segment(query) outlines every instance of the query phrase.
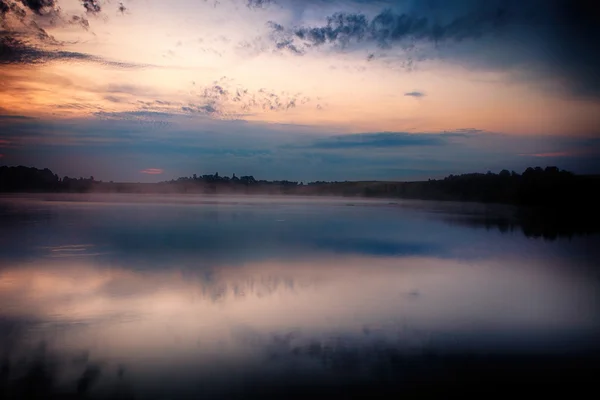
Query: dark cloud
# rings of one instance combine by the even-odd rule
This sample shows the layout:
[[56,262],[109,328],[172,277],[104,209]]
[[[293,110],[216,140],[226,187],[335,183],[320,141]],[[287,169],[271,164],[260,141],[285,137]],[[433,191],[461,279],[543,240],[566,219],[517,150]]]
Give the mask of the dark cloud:
[[292,40],[288,39],[284,40],[281,40],[276,43],[276,48],[279,50],[287,49],[293,53],[300,55],[304,53],[304,51],[299,49],[294,43]]
[[561,3],[556,12],[556,23],[554,27],[555,38],[552,42],[552,49],[556,56],[553,60],[557,71],[568,79],[568,82],[576,93],[586,96],[600,97],[600,52],[596,51],[600,38],[600,3],[587,0],[573,1]]
[[19,64],[38,63],[47,58],[47,55],[45,51],[38,49],[24,42],[11,36],[2,36],[0,39],[0,64]]
[[248,8],[263,8],[275,2],[273,1],[275,0],[247,0],[246,3]]
[[[19,0],[23,5],[35,13],[39,15],[44,15],[53,12],[58,12],[59,8],[59,0]],[[93,14],[101,12],[102,8],[98,0],[80,0],[80,2],[86,11]],[[9,0],[0,0],[0,12],[5,8],[2,6],[7,4]]]
[[267,24],[273,31],[278,32],[282,32],[286,29],[283,26],[283,25],[276,23],[272,21],[268,21]]
[[426,96],[427,95],[423,92],[417,91],[412,91],[404,94],[404,96],[408,96],[418,98]]
[[[363,51],[370,46],[385,49],[403,49],[409,66],[421,60],[439,58],[471,67],[511,71],[519,70],[521,81],[546,80],[561,84],[573,95],[600,98],[600,53],[596,49],[600,36],[600,3],[592,0],[489,0],[484,2],[473,0],[430,0],[426,2],[388,2],[390,7],[375,14],[355,12],[338,12],[328,16],[322,25],[285,27],[276,22],[270,22],[271,39],[276,49],[287,50],[300,55],[312,49],[328,45],[338,49]],[[369,55],[367,60],[372,61],[374,56]]]
[[113,67],[124,68],[138,68],[149,67],[148,65],[128,63],[109,60],[99,57],[84,53],[64,51],[46,50],[33,46],[26,42],[10,36],[2,36],[0,39],[0,65],[15,64],[41,64],[59,60],[77,62],[91,62]]
[[437,146],[447,144],[445,140],[438,135],[416,134],[397,132],[384,132],[380,133],[357,134],[336,136],[314,142],[309,147],[317,149],[325,149],[329,150],[357,148],[382,148],[424,146]]
[[72,24],[79,25],[85,29],[89,29],[89,22],[86,18],[75,15],[73,16],[72,16],[70,21],[68,21]]
[[[81,53],[47,49],[48,44],[57,47],[63,45],[46,32],[40,25],[55,24],[63,24],[78,25],[85,29],[89,29],[89,22],[86,18],[76,15],[68,16],[62,14],[58,0],[0,0],[0,25],[3,29],[0,38],[0,64],[36,64],[61,59],[65,60],[101,62],[107,64],[117,65],[119,64]],[[81,3],[87,11],[94,14],[102,10],[97,0],[82,0]],[[18,22],[15,25],[15,18]]]
[[43,15],[51,12],[56,10],[57,4],[57,0],[21,0],[21,3],[35,13],[39,15]]
[[[364,14],[339,12],[327,17],[326,22],[323,26],[313,27],[301,27],[293,29],[289,32],[293,41],[299,41],[303,47],[313,47],[329,44],[345,47],[351,43],[364,42],[374,43],[383,48],[387,48],[403,42],[426,41],[437,43],[448,41],[459,41],[479,38],[505,26],[508,20],[508,14],[504,8],[500,7],[494,9],[473,11],[446,22],[437,22],[426,16],[411,15],[406,13],[398,13],[388,8],[371,19]],[[271,28],[281,32],[280,25],[273,23]]]
[[348,44],[351,40],[362,41],[370,30],[370,23],[365,15],[357,14],[337,13],[327,18],[327,23],[325,26],[309,28],[299,28],[294,30],[294,35],[310,46],[319,46],[328,43],[335,43],[343,46]]
[[268,21],[267,26],[271,29],[271,33],[270,38],[274,43],[277,50],[288,50],[298,55],[304,54],[304,51],[298,47],[294,41],[294,38],[286,30],[283,25],[276,23],[272,21]]
[[0,15],[3,16],[9,12],[10,11],[10,7],[6,1],[4,0],[0,0]]
[[195,113],[212,114],[210,115],[217,114],[221,114],[220,110],[216,108],[217,107],[213,104],[208,104],[199,106],[194,104],[188,104],[190,105],[181,107],[182,111],[190,113]]
[[98,1],[96,0],[81,0],[81,2],[86,11],[87,12],[93,14],[99,13],[103,10],[102,9]]
[[439,134],[447,137],[470,137],[478,134],[482,134],[487,133],[483,130],[474,128],[459,128],[461,129],[456,129],[452,131],[445,131]]
[[15,120],[18,121],[27,120],[31,120],[35,119],[33,117],[18,115],[8,115],[0,114],[0,121],[11,121]]

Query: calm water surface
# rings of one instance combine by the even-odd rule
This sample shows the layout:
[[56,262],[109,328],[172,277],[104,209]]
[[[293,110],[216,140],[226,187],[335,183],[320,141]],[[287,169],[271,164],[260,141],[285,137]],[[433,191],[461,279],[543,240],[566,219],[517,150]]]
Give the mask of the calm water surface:
[[[248,394],[249,388],[288,384],[334,386],[345,381],[377,385],[400,380],[416,370],[403,361],[429,357],[484,356],[580,355],[596,352],[600,330],[599,236],[590,235],[550,241],[526,236],[520,230],[473,223],[473,215],[508,212],[504,209],[465,204],[277,197],[224,197],[101,195],[26,195],[0,197],[0,352],[4,365],[5,393],[23,393],[10,384],[26,378],[47,392],[131,396],[138,398],[225,397]],[[42,365],[49,378],[31,378],[31,367]]]

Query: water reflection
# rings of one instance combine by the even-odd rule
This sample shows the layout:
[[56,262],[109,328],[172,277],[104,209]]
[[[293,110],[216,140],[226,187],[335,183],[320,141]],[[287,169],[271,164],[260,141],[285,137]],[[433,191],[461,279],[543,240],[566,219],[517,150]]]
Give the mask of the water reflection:
[[600,331],[600,295],[598,275],[593,261],[576,255],[595,238],[552,243],[472,229],[464,225],[449,225],[444,218],[449,213],[424,212],[374,202],[349,208],[343,203],[323,203],[316,207],[300,202],[270,204],[147,204],[51,203],[35,201],[11,206],[7,225],[0,226],[0,235],[9,245],[0,252],[0,355],[4,366],[0,378],[0,390],[16,398],[56,398],[93,396],[155,398],[258,396],[290,397],[289,387],[302,388],[317,385],[321,395],[352,383],[362,395],[375,388],[391,389],[399,382],[410,386],[444,371],[465,369],[465,374],[492,382],[497,373],[485,372],[490,365],[514,372],[515,363],[526,366],[532,357],[542,357],[523,376],[534,382],[530,372],[543,364],[561,371],[567,358],[578,375],[591,370],[580,354],[597,354]]
[[[518,333],[520,340],[526,341],[527,334],[545,330],[545,338],[565,328],[582,331],[599,326],[597,284],[567,270],[529,262],[506,264],[488,261],[471,264],[432,258],[392,258],[338,257],[298,262],[248,264],[242,267],[220,267],[203,271],[177,270],[137,272],[133,270],[83,263],[45,263],[38,265],[22,265],[3,270],[0,276],[0,296],[3,316],[24,318],[47,323],[89,325],[94,324],[107,325],[107,329],[121,329],[120,322],[136,321],[129,329],[138,329],[140,323],[190,324],[190,333],[202,335],[212,330],[222,331],[236,324],[259,332],[300,328],[305,332],[318,333],[340,330],[347,332],[385,332],[403,327],[424,331],[461,335],[469,335],[492,328],[498,333]],[[186,330],[181,325],[174,328],[180,335]],[[376,329],[391,324],[392,328]]]
[[561,238],[572,238],[582,236],[591,236],[600,234],[600,211],[592,210],[530,208],[507,205],[448,202],[421,202],[409,201],[401,204],[402,207],[413,209],[432,214],[449,224],[489,230],[497,230],[504,234],[520,233],[529,238],[540,238],[551,241]]
[[86,349],[92,358],[100,357],[108,363],[126,363],[135,374],[165,373],[176,366],[183,369],[192,365],[201,369],[221,365],[226,369],[246,367],[258,368],[295,367],[296,361],[314,373],[336,372],[336,365],[343,364],[345,372],[352,359],[360,367],[377,347],[410,353],[423,351],[493,353],[507,350],[523,352],[562,352],[587,347],[599,332],[600,313],[597,287],[565,271],[529,264],[480,263],[473,265],[431,258],[354,258],[316,259],[311,262],[249,264],[243,267],[224,267],[199,273],[191,271],[141,272],[83,263],[45,263],[37,265],[22,265],[3,270],[0,276],[0,310],[5,319],[21,320],[23,346],[43,341],[61,354]]

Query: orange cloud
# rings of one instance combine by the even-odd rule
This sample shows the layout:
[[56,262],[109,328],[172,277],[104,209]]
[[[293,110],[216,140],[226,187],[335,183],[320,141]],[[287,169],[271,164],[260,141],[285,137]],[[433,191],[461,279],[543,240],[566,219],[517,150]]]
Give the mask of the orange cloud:
[[164,171],[163,169],[155,168],[149,168],[147,169],[141,170],[140,173],[152,175],[158,175],[163,173]]

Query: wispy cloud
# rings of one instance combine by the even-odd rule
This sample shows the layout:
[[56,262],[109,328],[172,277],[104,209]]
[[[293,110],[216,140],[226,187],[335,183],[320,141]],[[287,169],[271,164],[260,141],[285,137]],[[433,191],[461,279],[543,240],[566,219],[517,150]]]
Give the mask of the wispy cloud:
[[19,115],[4,115],[0,114],[0,122],[5,121],[15,121],[30,120],[34,119],[32,117]]
[[305,96],[300,93],[291,93],[264,88],[257,90],[250,90],[237,83],[232,79],[224,76],[210,85],[196,88],[197,96],[204,103],[199,106],[193,103],[184,106],[182,109],[188,112],[205,112],[225,116],[229,114],[234,114],[254,112],[277,112],[289,110],[306,104],[311,102],[311,98]]
[[419,91],[412,91],[404,94],[404,96],[407,96],[411,97],[420,98],[425,96],[427,95],[423,92]]
[[108,66],[126,69],[155,67],[153,65],[141,64],[111,60],[105,58],[84,53],[58,50],[45,50],[27,43],[19,39],[9,36],[0,37],[0,64],[42,64],[54,61],[83,62],[90,62]]

